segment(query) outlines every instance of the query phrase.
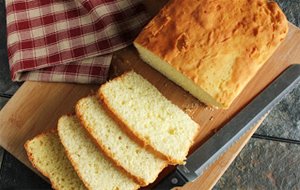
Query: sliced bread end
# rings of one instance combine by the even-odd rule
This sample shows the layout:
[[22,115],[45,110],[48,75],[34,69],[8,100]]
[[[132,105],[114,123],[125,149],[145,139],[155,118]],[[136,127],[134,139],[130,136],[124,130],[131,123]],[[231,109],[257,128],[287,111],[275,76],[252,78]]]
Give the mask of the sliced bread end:
[[27,141],[24,146],[30,162],[36,169],[49,179],[54,189],[86,189],[84,185],[76,173],[68,159],[64,151],[63,145],[60,143],[57,131],[54,130],[49,132],[40,134],[32,139]]

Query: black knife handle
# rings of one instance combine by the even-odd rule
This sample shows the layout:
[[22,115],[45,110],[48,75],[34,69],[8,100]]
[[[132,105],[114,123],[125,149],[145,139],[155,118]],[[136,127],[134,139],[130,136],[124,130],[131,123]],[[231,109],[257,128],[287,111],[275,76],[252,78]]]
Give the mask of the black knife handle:
[[156,190],[169,190],[175,187],[180,187],[186,184],[189,181],[177,170],[176,170],[172,172],[160,181],[153,189]]

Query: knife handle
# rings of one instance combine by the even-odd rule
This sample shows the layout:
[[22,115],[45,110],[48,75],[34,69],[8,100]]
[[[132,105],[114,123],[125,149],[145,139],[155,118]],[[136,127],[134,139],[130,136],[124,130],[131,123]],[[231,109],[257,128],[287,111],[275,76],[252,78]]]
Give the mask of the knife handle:
[[188,181],[177,169],[176,170],[172,172],[160,181],[153,189],[156,190],[169,190],[175,187],[180,187],[186,184]]

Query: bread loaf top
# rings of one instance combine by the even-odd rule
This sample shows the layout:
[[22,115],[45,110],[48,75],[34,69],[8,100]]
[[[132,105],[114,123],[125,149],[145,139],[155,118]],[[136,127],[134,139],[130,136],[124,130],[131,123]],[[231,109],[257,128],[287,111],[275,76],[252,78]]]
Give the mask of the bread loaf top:
[[224,108],[228,107],[249,81],[272,54],[280,43],[285,37],[288,31],[288,23],[284,14],[276,3],[263,0],[236,0],[232,1],[224,0],[171,0],[149,24],[144,29],[134,42],[149,50],[176,69],[215,99]]

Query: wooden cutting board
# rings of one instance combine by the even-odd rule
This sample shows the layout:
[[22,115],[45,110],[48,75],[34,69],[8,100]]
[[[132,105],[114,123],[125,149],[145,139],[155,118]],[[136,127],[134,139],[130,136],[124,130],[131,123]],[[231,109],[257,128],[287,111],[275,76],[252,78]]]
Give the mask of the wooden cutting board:
[[[140,60],[137,53],[133,47],[129,47],[114,54],[113,60],[110,73],[111,77],[119,75],[125,71],[130,70],[134,70],[143,76],[147,79],[160,90],[162,94],[189,114],[196,122],[200,124],[201,128],[191,152],[203,143],[219,129],[285,69],[292,63],[300,63],[300,30],[296,27],[290,24],[290,29],[287,37],[274,54],[263,67],[236,100],[228,110],[220,110],[207,108],[201,103],[186,92]],[[59,117],[64,114],[74,113],[74,106],[79,99],[92,93],[99,87],[96,85],[86,85],[57,83],[25,82],[21,87],[0,112],[0,145],[26,165],[34,170],[27,159],[23,146],[25,141],[44,131],[55,128]],[[250,131],[236,144],[232,147],[196,181],[185,186],[181,189],[211,189],[228,167],[255,131],[259,125]],[[155,7],[149,5],[149,12],[155,13],[163,3],[155,3]],[[168,168],[159,176],[158,180],[171,170]],[[145,3],[152,1],[150,0]]]

